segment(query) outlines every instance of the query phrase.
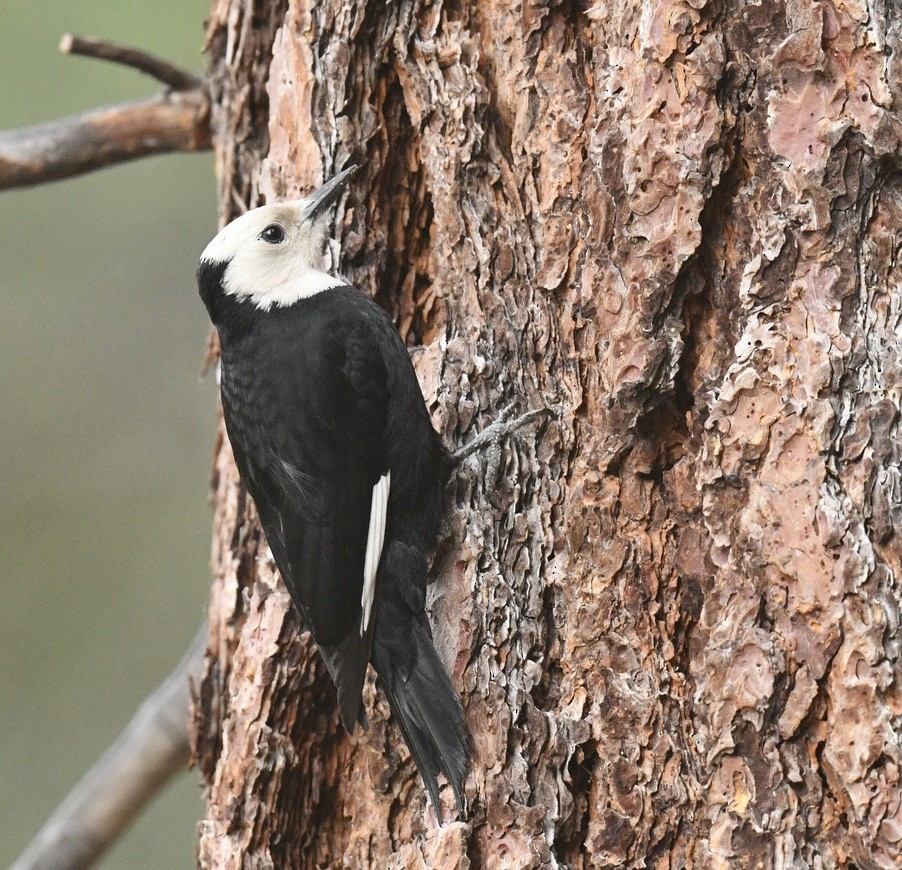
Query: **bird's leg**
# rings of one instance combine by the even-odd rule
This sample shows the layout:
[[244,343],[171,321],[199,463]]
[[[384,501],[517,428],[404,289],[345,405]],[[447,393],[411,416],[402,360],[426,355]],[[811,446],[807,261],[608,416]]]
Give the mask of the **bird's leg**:
[[497,443],[514,432],[545,415],[551,413],[550,409],[544,408],[531,410],[513,419],[509,419],[514,406],[510,406],[502,412],[498,420],[491,424],[478,434],[470,441],[453,452],[453,456],[458,462],[469,456],[476,451]]

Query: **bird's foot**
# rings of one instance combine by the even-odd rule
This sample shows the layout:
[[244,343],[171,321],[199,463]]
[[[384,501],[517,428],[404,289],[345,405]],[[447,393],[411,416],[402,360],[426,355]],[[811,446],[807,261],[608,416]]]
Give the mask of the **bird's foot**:
[[461,461],[476,451],[497,443],[511,434],[545,415],[553,413],[548,408],[533,409],[512,419],[513,405],[503,411],[498,420],[487,427],[466,444],[454,451],[453,456],[457,461]]

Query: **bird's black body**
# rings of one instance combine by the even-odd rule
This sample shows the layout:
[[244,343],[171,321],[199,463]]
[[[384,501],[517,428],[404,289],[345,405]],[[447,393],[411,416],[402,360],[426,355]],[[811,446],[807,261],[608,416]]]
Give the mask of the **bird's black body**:
[[[459,802],[468,755],[461,703],[436,655],[425,611],[426,572],[443,512],[443,491],[454,462],[431,424],[407,350],[386,313],[366,295],[349,286],[326,289],[286,306],[262,310],[250,301],[222,292],[225,263],[202,263],[198,272],[199,291],[220,334],[222,403],[227,430],[241,476],[254,499],[273,555],[293,600],[320,649],[337,687],[342,722],[349,731],[362,716],[361,690],[368,662],[373,664],[438,812],[437,772],[445,773]],[[362,631],[364,563],[374,486],[388,473],[390,477],[383,546],[376,576],[372,614]]]

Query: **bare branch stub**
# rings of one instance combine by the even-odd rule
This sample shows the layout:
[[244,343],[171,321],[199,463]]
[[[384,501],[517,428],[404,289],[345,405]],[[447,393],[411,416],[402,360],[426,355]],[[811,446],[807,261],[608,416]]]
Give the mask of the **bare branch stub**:
[[167,61],[152,55],[139,49],[89,37],[66,34],[61,39],[59,48],[62,53],[66,53],[105,60],[134,68],[156,79],[176,91],[186,91],[203,87],[204,81],[201,77],[177,67]]
[[207,150],[210,146],[208,98],[204,90],[174,92],[152,99],[74,115],[44,124],[0,133],[0,190],[33,185],[78,175],[108,166],[153,154]]
[[0,132],[0,190],[33,185],[78,175],[119,163],[154,154],[208,150],[211,146],[208,87],[204,79],[140,50],[100,40],[66,34],[59,46],[62,52],[107,60],[140,70],[166,85],[167,91],[155,98],[86,112],[36,126]]

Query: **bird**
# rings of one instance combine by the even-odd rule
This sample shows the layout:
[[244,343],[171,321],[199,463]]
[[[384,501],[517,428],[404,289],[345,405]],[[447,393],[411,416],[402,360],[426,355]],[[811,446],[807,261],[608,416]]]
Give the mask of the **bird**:
[[270,549],[290,597],[317,646],[336,688],[340,721],[349,733],[367,724],[361,690],[371,662],[441,823],[439,772],[453,789],[458,816],[463,814],[464,781],[469,767],[469,740],[462,703],[434,647],[426,609],[427,570],[446,511],[444,492],[455,462],[432,423],[407,349],[386,310],[341,277],[316,268],[327,243],[333,208],[358,166],[350,166],[303,199],[267,204],[248,211],[225,226],[203,250],[197,272],[198,290],[219,336],[221,407],[240,478],[254,501]]

